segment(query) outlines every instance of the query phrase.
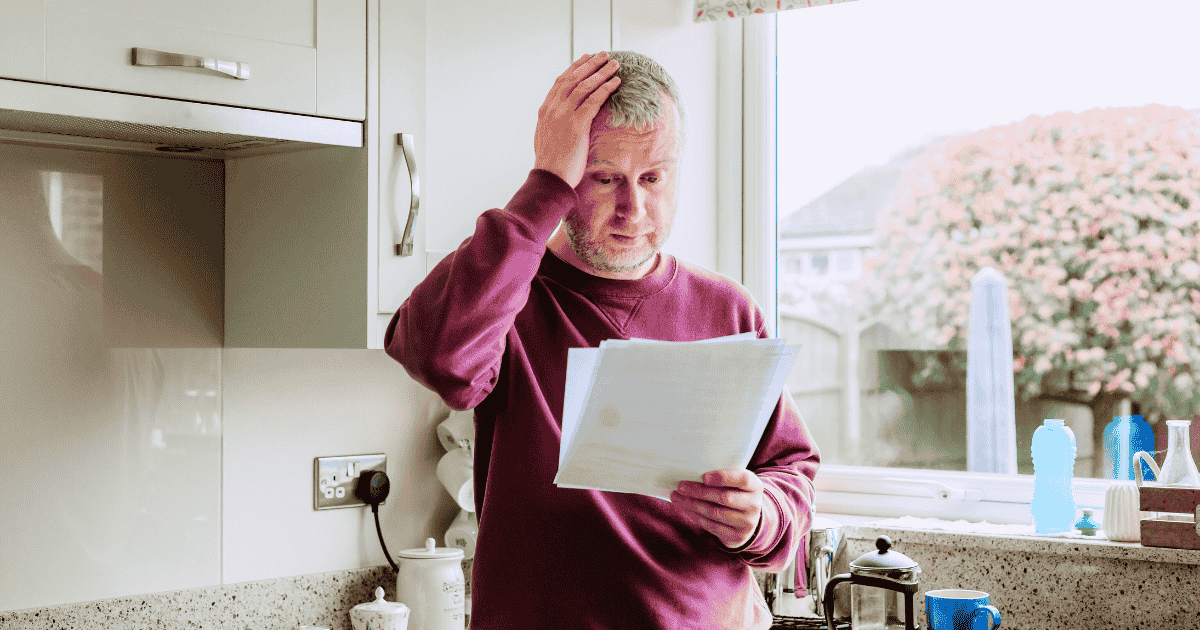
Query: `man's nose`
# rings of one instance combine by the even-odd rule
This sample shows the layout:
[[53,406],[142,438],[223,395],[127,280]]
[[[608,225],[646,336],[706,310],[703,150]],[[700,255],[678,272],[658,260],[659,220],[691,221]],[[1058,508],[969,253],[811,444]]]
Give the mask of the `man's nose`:
[[618,192],[619,196],[617,207],[618,214],[628,223],[638,223],[646,214],[645,200],[646,192],[635,183],[628,183],[627,179]]

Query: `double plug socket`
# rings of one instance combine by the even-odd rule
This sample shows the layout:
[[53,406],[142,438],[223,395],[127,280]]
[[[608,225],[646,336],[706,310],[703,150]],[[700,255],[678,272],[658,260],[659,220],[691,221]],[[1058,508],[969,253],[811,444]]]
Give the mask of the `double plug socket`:
[[369,470],[375,470],[386,473],[386,454],[370,454],[364,455],[321,457],[314,458],[314,510],[320,510],[360,506],[367,504],[355,495],[355,487],[362,473]]

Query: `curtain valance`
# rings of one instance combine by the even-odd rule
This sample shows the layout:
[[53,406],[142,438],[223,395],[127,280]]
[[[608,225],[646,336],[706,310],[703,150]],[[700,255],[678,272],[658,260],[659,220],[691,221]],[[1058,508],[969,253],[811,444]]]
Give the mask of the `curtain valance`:
[[854,0],[695,0],[694,21],[698,22],[743,17],[756,13],[766,13],[852,1]]

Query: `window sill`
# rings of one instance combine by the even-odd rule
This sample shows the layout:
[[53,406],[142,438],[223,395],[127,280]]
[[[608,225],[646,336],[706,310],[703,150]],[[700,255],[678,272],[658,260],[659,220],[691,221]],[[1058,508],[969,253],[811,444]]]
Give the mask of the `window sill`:
[[[939,519],[898,519],[858,515],[820,514],[845,525],[844,537],[848,539],[872,541],[880,535],[886,535],[894,540],[912,544],[934,545],[943,547],[980,548],[997,551],[1066,555],[1093,558],[1107,558],[1128,561],[1200,565],[1200,550],[1146,547],[1139,543],[1111,541],[1099,535],[1095,537],[1071,536],[1044,536],[987,532],[951,531],[940,528],[953,522]],[[915,521],[924,521],[933,525],[929,527]],[[902,520],[909,520],[912,524],[897,522]]]

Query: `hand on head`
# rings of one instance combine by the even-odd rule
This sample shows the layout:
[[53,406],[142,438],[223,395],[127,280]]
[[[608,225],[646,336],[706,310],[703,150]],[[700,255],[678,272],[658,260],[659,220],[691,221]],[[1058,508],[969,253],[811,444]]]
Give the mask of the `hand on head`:
[[615,60],[609,60],[607,52],[602,51],[594,55],[584,55],[576,61],[555,81],[539,111],[534,141],[535,167],[555,173],[575,189],[582,178],[588,157],[590,128],[593,120],[606,100],[619,86],[620,80],[616,75],[618,65]]
[[684,519],[713,534],[727,547],[732,549],[744,545],[754,533],[763,514],[762,506],[763,482],[753,472],[743,469],[728,469],[709,472],[704,475],[704,482],[682,481],[678,486],[678,490],[670,493],[670,499]]

